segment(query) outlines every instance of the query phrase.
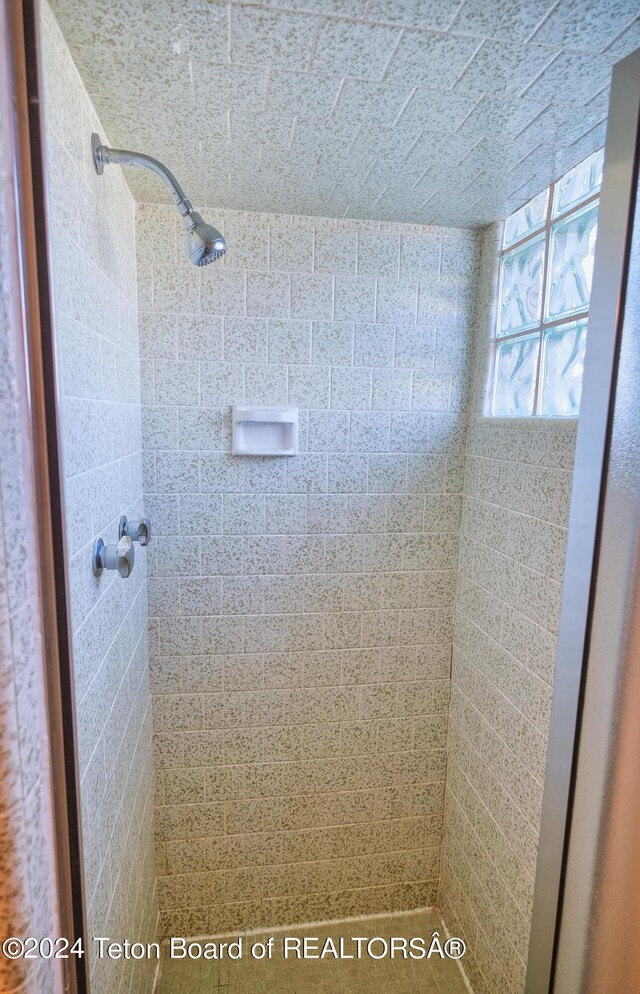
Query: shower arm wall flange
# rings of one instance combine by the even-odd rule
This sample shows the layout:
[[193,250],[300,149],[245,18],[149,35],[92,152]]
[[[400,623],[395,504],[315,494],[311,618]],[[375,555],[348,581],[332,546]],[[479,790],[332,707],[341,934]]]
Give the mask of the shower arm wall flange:
[[131,151],[112,148],[103,144],[98,134],[93,132],[91,140],[91,146],[94,165],[97,174],[102,175],[106,164],[127,165],[149,169],[162,179],[170,192],[182,217],[186,229],[190,230],[201,219],[199,214],[194,220],[192,215],[196,214],[191,203],[173,174],[167,167],[153,157],[144,154]]

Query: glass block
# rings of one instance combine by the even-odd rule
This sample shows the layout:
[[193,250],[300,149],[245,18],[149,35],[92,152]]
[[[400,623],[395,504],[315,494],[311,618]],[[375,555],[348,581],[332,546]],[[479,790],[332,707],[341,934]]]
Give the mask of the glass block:
[[556,184],[552,215],[555,216],[566,211],[596,193],[601,188],[604,159],[604,149],[592,154],[564,175]]
[[533,414],[537,363],[540,340],[537,335],[496,343],[496,361],[495,365],[492,412],[496,416],[529,416]]
[[555,224],[551,230],[550,259],[545,311],[545,319],[550,320],[587,310],[590,300],[598,219],[598,203],[591,205],[566,219]]
[[546,220],[549,192],[548,187],[505,220],[503,236],[503,248],[507,248],[529,234],[544,226]]
[[542,235],[503,256],[501,261],[499,317],[498,336],[535,327],[540,322],[545,236]]
[[548,416],[576,416],[579,412],[586,342],[587,322],[581,321],[550,330],[544,333],[541,373],[542,380],[540,388],[539,413]]

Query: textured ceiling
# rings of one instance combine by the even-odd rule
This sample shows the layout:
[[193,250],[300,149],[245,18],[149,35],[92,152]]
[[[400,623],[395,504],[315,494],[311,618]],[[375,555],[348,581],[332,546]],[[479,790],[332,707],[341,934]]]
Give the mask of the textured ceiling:
[[[504,216],[603,143],[611,65],[640,45],[639,0],[372,0],[285,0],[267,5],[184,0],[53,0],[53,7],[111,143],[153,154],[172,168],[194,203],[237,209],[468,226],[482,225]],[[168,199],[163,185],[149,173],[128,169],[127,178],[136,199],[153,202]]]

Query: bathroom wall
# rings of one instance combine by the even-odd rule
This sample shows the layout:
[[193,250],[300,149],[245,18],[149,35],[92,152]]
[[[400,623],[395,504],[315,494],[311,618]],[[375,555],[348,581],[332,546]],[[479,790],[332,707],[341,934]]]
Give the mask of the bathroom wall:
[[[458,542],[470,317],[476,273],[476,236],[468,231],[226,212],[200,207],[205,218],[222,226],[229,245],[226,260],[199,270],[186,262],[179,217],[171,207],[141,205],[137,227],[146,504],[157,533],[150,552],[151,675],[154,703],[159,888],[163,933],[206,933],[425,906],[434,903],[439,873],[451,646],[451,620]],[[296,459],[231,457],[230,409],[241,401],[299,406],[301,453]]]
[[[18,239],[15,206],[11,89],[9,79],[9,62],[5,48],[9,35],[5,24],[6,4],[0,7],[0,540],[0,850],[2,854],[0,873],[0,936],[57,935],[60,931],[57,900],[44,662],[36,558],[34,484],[30,444],[30,424],[21,304]],[[0,989],[8,994],[61,994],[63,986],[60,960],[11,960],[0,956]]]
[[470,950],[464,962],[476,994],[523,994],[539,830],[575,440],[576,421],[545,419],[507,420],[482,417],[484,391],[489,361],[488,346],[497,294],[498,225],[484,231],[475,328],[475,359],[470,422],[465,457],[464,490],[456,598],[443,866],[440,901],[448,928],[464,937]]
[[[101,128],[50,9],[44,4],[42,17],[53,277],[69,563],[69,573],[89,935],[147,941],[155,937],[158,916],[154,888],[151,707],[147,660],[147,603],[145,551],[137,548],[135,570],[126,581],[111,571],[96,580],[90,567],[94,538],[115,542],[120,513],[137,518],[143,509],[134,204],[119,169],[108,168],[102,178],[96,175],[90,158],[90,135]],[[92,991],[96,994],[152,990],[155,963],[91,959]]]

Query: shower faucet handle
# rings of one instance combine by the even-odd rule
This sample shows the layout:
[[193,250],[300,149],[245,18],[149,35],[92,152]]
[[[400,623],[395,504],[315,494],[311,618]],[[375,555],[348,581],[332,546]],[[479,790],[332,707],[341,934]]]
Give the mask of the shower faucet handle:
[[125,535],[120,538],[117,544],[106,545],[100,537],[95,541],[93,552],[93,572],[96,577],[100,577],[104,570],[116,570],[122,578],[128,578],[133,570],[135,562],[135,550],[131,538]]
[[138,542],[142,546],[146,546],[149,542],[151,538],[151,523],[149,517],[143,517],[138,520],[128,520],[124,514],[120,519],[119,528],[119,537],[128,536],[134,542]]

